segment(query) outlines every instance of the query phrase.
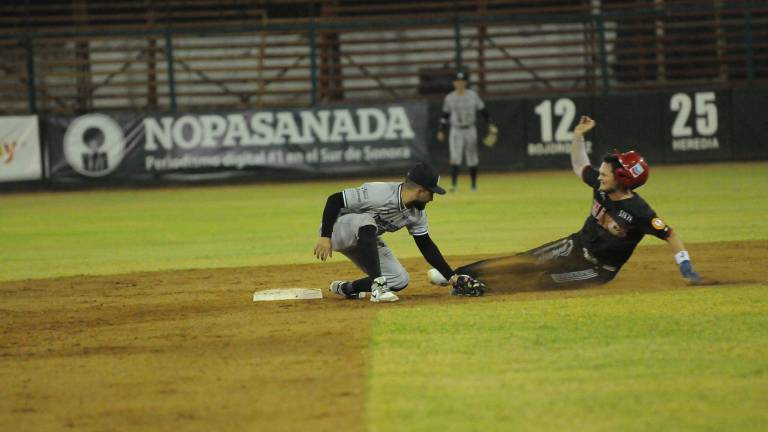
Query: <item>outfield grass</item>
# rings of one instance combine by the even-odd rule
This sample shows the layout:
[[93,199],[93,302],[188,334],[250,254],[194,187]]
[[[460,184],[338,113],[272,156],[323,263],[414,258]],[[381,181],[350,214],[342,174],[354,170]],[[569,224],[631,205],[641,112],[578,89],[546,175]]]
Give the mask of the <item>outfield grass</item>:
[[[3,264],[0,280],[9,280],[83,274],[108,274],[154,270],[301,263],[310,262],[326,197],[342,188],[359,185],[364,179],[338,181],[142,190],[114,190],[0,195],[0,260]],[[516,252],[568,234],[580,227],[590,208],[590,191],[569,171],[481,175],[479,192],[468,192],[466,175],[462,176],[459,193],[440,196],[429,206],[430,234],[446,255]],[[764,215],[768,213],[768,205],[763,197],[768,181],[768,162],[752,163],[654,167],[650,182],[639,191],[669,224],[676,228],[685,242],[720,241],[768,238]],[[384,237],[400,257],[418,256],[418,250],[405,231]]]
[[744,286],[611,296],[430,307],[389,310],[381,312],[374,328],[367,419],[370,431],[764,431],[768,426],[768,301],[764,286]]
[[[721,287],[568,298],[552,295],[521,300],[514,296],[487,301],[438,306],[380,307],[372,332],[367,400],[363,400],[367,430],[445,431],[572,430],[602,431],[669,430],[755,431],[768,429],[768,301],[764,285]],[[146,190],[114,190],[0,195],[0,281],[82,274],[108,274],[153,270],[302,263],[310,262],[326,196],[364,180],[354,180]],[[506,253],[524,250],[573,232],[581,226],[591,206],[590,191],[568,170],[548,172],[481,175],[479,192],[468,192],[464,175],[459,193],[438,197],[429,207],[430,233],[445,255]],[[768,184],[768,162],[654,167],[650,182],[639,191],[687,243],[768,239],[766,188]],[[418,251],[405,230],[384,237],[399,257],[418,256]],[[642,244],[662,244],[650,237]]]

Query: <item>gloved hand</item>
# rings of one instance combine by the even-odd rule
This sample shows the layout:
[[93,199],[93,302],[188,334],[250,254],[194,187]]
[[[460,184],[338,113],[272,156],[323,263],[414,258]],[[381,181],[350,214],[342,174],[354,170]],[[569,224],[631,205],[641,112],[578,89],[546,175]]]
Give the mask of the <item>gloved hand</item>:
[[481,296],[485,293],[486,285],[471,276],[465,275],[457,275],[456,277],[451,279],[452,285],[453,286],[451,294],[455,296],[475,296],[473,297]]
[[487,147],[493,147],[496,143],[498,139],[498,131],[497,127],[493,124],[488,124],[488,131],[486,136],[483,141],[483,144]]
[[690,284],[702,284],[703,280],[699,274],[693,270],[690,260],[685,260],[679,263],[679,268],[682,275],[686,280]]

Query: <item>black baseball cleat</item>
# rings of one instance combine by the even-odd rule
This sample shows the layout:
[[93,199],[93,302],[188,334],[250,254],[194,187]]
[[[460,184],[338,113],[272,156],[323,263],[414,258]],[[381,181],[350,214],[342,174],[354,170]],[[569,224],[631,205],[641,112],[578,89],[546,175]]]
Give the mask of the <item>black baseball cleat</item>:
[[350,281],[334,281],[329,285],[329,290],[333,293],[343,297],[347,299],[359,299],[365,297],[365,293],[348,293],[347,289],[351,283]]

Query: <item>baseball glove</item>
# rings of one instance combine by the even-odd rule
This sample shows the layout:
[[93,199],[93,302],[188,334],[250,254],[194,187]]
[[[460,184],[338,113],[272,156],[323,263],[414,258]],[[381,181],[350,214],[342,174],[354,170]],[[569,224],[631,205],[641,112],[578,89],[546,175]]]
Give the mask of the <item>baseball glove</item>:
[[456,281],[453,285],[451,294],[455,296],[468,296],[475,297],[482,296],[485,292],[486,286],[478,280],[468,275],[459,275]]
[[487,147],[493,147],[497,143],[498,137],[498,130],[496,126],[492,124],[488,124],[488,132],[486,136],[483,141],[483,144]]

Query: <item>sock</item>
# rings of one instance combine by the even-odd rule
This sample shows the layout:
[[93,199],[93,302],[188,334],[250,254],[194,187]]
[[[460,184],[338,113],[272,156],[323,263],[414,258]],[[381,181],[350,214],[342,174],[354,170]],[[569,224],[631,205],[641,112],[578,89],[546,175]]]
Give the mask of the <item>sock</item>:
[[471,184],[472,188],[476,188],[476,184],[478,169],[477,167],[472,167],[468,170],[470,171],[471,180]]
[[457,183],[457,179],[459,174],[459,171],[460,167],[455,165],[454,165],[451,167],[452,169],[451,173],[452,177],[452,186],[455,187],[456,187]]
[[362,227],[358,231],[357,249],[361,252],[359,263],[369,276],[367,277],[351,282],[351,289],[355,292],[370,292],[373,279],[381,276],[381,272],[377,241],[377,227],[373,225],[367,225]]
[[352,294],[362,292],[370,292],[373,281],[373,278],[369,277],[365,277],[354,281],[349,284],[344,291],[348,294]]

